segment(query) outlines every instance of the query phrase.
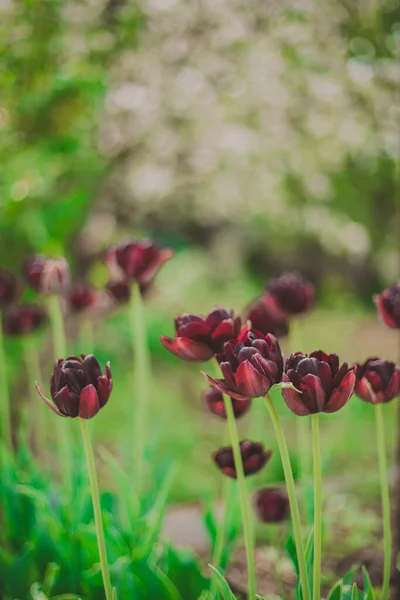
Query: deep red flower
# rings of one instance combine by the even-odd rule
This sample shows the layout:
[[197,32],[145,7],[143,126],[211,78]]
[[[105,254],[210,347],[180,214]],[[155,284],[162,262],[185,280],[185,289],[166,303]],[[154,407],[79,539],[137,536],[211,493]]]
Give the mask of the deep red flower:
[[5,334],[9,336],[17,336],[30,334],[37,330],[46,322],[47,316],[43,308],[37,304],[30,304],[26,304],[16,305],[12,305],[8,307],[3,315],[3,329]]
[[5,270],[0,269],[0,310],[7,306],[14,301],[17,293],[17,284],[16,280],[12,274]]
[[355,364],[356,379],[355,388],[355,394],[364,401],[375,404],[388,402],[396,397],[400,395],[400,369],[393,362],[375,358],[369,358],[363,365]]
[[109,363],[106,364],[105,372],[103,376],[99,364],[94,355],[81,355],[81,358],[73,356],[64,359],[60,359],[56,362],[54,372],[51,378],[50,387],[52,402],[44,396],[38,385],[35,386],[39,394],[53,412],[62,417],[80,417],[84,419],[91,419],[104,407],[108,400],[112,390],[112,377]]
[[[227,419],[223,397],[223,395],[220,391],[213,387],[208,390],[203,392],[203,398],[207,408],[211,413],[223,419]],[[235,418],[238,418],[247,413],[251,405],[251,399],[239,400],[231,398],[232,407]]]
[[397,283],[384,290],[381,294],[376,295],[374,299],[380,316],[384,323],[391,328],[396,329],[400,329],[400,282]]
[[339,369],[339,357],[334,354],[327,354],[320,350],[307,355],[299,352],[291,355],[286,364],[286,370],[281,381],[292,383],[299,392],[289,388],[283,390],[283,396],[290,410],[300,417],[321,412],[332,413],[341,409],[350,398],[354,390],[355,378],[354,370],[349,368],[347,363],[343,363]]
[[123,304],[130,300],[131,292],[131,288],[129,283],[124,280],[120,280],[122,281],[109,282],[106,287],[106,290],[111,297],[115,302]]
[[191,314],[186,314],[176,317],[175,322],[176,335],[174,339],[166,336],[161,336],[160,339],[165,348],[180,358],[187,361],[196,361],[203,362],[222,352],[225,342],[239,335],[241,324],[240,316],[235,318],[232,310],[226,310],[220,307],[217,307],[205,317]]
[[36,255],[29,258],[25,263],[23,268],[26,279],[33,289],[38,293],[46,295],[58,295],[64,293],[68,288],[70,280],[70,276],[69,265],[65,258],[61,257],[55,259],[46,257],[42,255]]
[[96,306],[98,299],[98,293],[93,287],[88,284],[83,282],[79,282],[74,284],[68,293],[67,298],[68,305],[71,312],[78,313],[85,311]]
[[287,493],[285,489],[273,487],[267,487],[257,491],[254,497],[256,513],[260,521],[266,523],[278,523],[287,519],[289,515],[289,502]]
[[282,337],[287,335],[289,331],[289,324],[287,318],[283,318],[277,315],[277,311],[271,311],[263,295],[252,303],[247,310],[244,321],[251,321],[251,328],[255,329],[265,335],[269,333],[277,337]]
[[203,373],[204,376],[212,386],[238,400],[265,396],[273,385],[280,382],[284,367],[284,357],[278,341],[274,336],[261,334],[255,330],[249,330],[245,326],[237,338],[227,342],[224,346],[224,352],[218,358],[224,379],[214,379]]
[[[240,442],[240,450],[243,466],[245,476],[251,475],[257,473],[263,468],[270,458],[272,454],[271,450],[265,451],[262,443],[258,443],[246,440]],[[231,446],[226,446],[213,453],[212,458],[219,469],[226,475],[236,480],[237,476],[234,461],[233,451]]]
[[301,276],[297,273],[284,273],[278,278],[273,279],[268,285],[264,297],[264,302],[268,309],[270,314],[275,316],[276,319],[287,319],[292,316],[302,314],[307,312],[313,307],[315,292],[314,287],[310,282],[305,282]]
[[147,239],[139,241],[133,240],[128,240],[113,246],[109,249],[106,255],[106,262],[111,270],[112,278],[118,280],[124,277],[131,281],[144,285],[148,284],[154,277],[163,264],[174,256],[174,250],[167,248],[160,248],[154,240]]

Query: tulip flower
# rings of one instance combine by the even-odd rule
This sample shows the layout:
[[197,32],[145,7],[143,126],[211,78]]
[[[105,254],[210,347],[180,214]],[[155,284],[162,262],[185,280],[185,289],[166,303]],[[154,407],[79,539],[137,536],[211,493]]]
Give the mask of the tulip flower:
[[[204,401],[209,411],[213,414],[223,419],[227,419],[223,395],[220,391],[213,387],[208,390],[203,392]],[[231,398],[232,407],[235,418],[238,418],[247,413],[251,405],[251,399],[241,400]]]
[[214,379],[204,373],[202,374],[212,386],[238,400],[265,396],[273,385],[281,381],[284,365],[284,357],[278,341],[273,335],[264,335],[254,330],[249,330],[246,326],[236,339],[230,341],[225,344],[223,353],[218,357],[223,379]]
[[274,314],[276,319],[284,320],[295,315],[303,314],[310,311],[314,303],[315,290],[312,284],[304,281],[302,277],[297,273],[285,273],[278,278],[272,280],[267,287],[264,297],[264,304],[268,307],[270,314]]
[[69,265],[65,258],[62,257],[53,259],[40,255],[36,255],[29,258],[25,263],[23,268],[26,279],[31,286],[37,293],[45,295],[60,295],[68,289],[70,278]]
[[0,269],[0,310],[7,306],[14,301],[16,296],[17,290],[17,283],[13,275],[6,270]]
[[152,240],[148,239],[139,241],[133,240],[128,240],[110,247],[106,255],[106,262],[110,269],[112,278],[118,280],[125,278],[129,281],[144,285],[148,284],[154,277],[163,264],[174,256],[174,250],[167,248],[161,248]]
[[396,397],[400,395],[400,369],[393,362],[376,358],[370,358],[362,364],[355,364],[356,379],[355,386],[355,394],[364,401],[375,404],[388,402]]
[[339,357],[334,354],[327,354],[320,350],[307,355],[298,352],[291,355],[287,362],[282,381],[286,383],[292,383],[295,389],[291,388],[283,388],[283,395],[287,405],[294,414],[302,416],[323,412],[330,413],[336,412],[342,408],[350,398],[354,390],[355,378],[354,370],[349,368],[347,363],[343,363],[339,368]]
[[225,342],[239,335],[241,324],[240,316],[235,318],[232,310],[228,311],[220,307],[217,307],[205,317],[191,314],[186,314],[176,317],[175,322],[176,333],[175,338],[170,338],[166,336],[161,336],[160,340],[166,349],[180,358],[187,361],[196,361],[203,362],[222,352],[224,347]]
[[282,337],[287,335],[289,331],[289,325],[288,320],[277,315],[277,311],[271,311],[263,295],[261,297],[255,300],[249,307],[246,312],[245,321],[250,321],[252,328],[264,334],[264,335],[269,333],[277,337]]
[[289,502],[286,490],[274,487],[268,487],[258,490],[255,496],[255,508],[259,521],[266,523],[278,523],[287,519],[289,515]]
[[69,291],[67,297],[67,301],[71,312],[76,313],[80,313],[92,308],[97,304],[98,298],[98,294],[95,289],[91,286],[87,284],[82,282],[83,283],[75,283]]
[[94,355],[81,355],[81,357],[72,356],[65,359],[60,359],[56,362],[50,385],[50,391],[53,402],[44,396],[38,385],[35,386],[39,394],[53,412],[60,416],[64,417],[92,419],[107,402],[112,390],[112,377],[109,363],[106,364],[105,374],[103,375],[98,362]]
[[42,307],[37,304],[30,304],[26,304],[16,305],[12,305],[7,309],[3,315],[3,329],[5,334],[9,336],[20,336],[32,333],[39,329],[47,320],[47,316]]
[[[240,442],[240,452],[243,464],[243,468],[245,476],[251,475],[260,471],[268,461],[272,454],[271,450],[265,451],[263,444],[246,440]],[[236,480],[237,476],[235,465],[233,451],[231,446],[226,446],[217,451],[212,454],[212,458],[219,469],[226,475]]]
[[400,329],[400,282],[397,283],[384,290],[381,294],[376,295],[374,299],[377,307],[378,312],[381,318],[386,325],[391,328],[396,329]]
[[107,284],[106,289],[108,294],[114,302],[124,304],[122,303],[126,303],[130,300],[131,294],[131,288],[129,283],[126,280],[116,281],[117,282],[112,281]]

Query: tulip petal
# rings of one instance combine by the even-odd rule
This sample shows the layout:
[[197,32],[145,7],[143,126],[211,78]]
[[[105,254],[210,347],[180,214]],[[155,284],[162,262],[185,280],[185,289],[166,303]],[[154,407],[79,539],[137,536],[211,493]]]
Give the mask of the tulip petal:
[[191,340],[191,339],[182,337],[170,338],[166,336],[161,336],[160,340],[164,347],[173,354],[186,361],[206,362],[214,356],[213,350],[207,345],[203,343]]
[[400,389],[400,372],[398,368],[395,368],[395,369],[391,378],[389,382],[385,393],[386,401],[389,401],[393,399],[397,396],[399,395]]
[[64,417],[68,416],[60,412],[58,408],[54,405],[54,403],[50,401],[47,397],[45,397],[40,388],[38,382],[35,382],[35,387],[37,392],[40,396],[42,399],[53,412],[59,416]]
[[324,408],[324,412],[328,413],[332,413],[336,412],[342,408],[348,401],[352,395],[354,390],[355,380],[355,375],[354,371],[349,371],[345,377],[342,380],[339,386],[334,390]]
[[214,387],[223,393],[229,395],[233,398],[237,400],[244,400],[248,402],[249,398],[239,393],[228,388],[224,380],[220,379],[214,379],[203,372],[201,372],[204,378]]
[[108,379],[105,375],[98,378],[97,383],[97,388],[99,403],[101,409],[107,402],[110,396],[112,389],[112,380]]
[[72,391],[70,391],[68,387],[64,386],[60,391],[55,394],[54,398],[54,402],[62,413],[69,417],[74,418],[78,416],[79,412],[79,393],[77,394]]
[[323,411],[327,397],[319,378],[313,374],[306,374],[301,380],[299,389],[302,393],[303,402],[306,404],[312,414],[318,413]]
[[[311,412],[308,408],[303,402],[301,394],[292,389],[286,388],[282,388],[282,394],[284,399],[288,407],[295,415],[300,416],[307,416],[311,414]],[[288,375],[284,373],[282,379],[283,383],[292,383]]]
[[375,404],[377,401],[376,395],[371,385],[366,377],[361,378],[356,380],[355,387],[355,394],[362,400],[371,403]]
[[395,329],[399,328],[399,326],[395,319],[390,315],[385,306],[384,298],[383,294],[379,294],[374,297],[374,299],[377,309],[379,315],[385,324],[389,327]]
[[148,266],[144,269],[143,269],[138,277],[138,280],[140,284],[144,285],[150,282],[155,276],[164,263],[171,259],[175,255],[175,251],[169,248],[165,248],[159,251],[158,251],[156,256]]
[[98,413],[100,409],[99,398],[95,387],[91,384],[89,384],[81,391],[79,399],[79,416],[84,419],[91,419]]
[[239,391],[244,396],[251,398],[262,397],[267,393],[271,386],[272,382],[264,375],[257,371],[251,363],[247,360],[239,364],[235,376],[236,384]]

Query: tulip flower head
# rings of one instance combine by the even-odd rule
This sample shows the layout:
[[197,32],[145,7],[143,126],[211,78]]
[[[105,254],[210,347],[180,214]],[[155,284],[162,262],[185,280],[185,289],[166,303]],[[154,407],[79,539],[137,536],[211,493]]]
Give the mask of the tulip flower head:
[[105,374],[102,374],[100,366],[94,355],[81,355],[80,357],[71,356],[66,359],[60,359],[56,362],[50,383],[50,391],[53,402],[44,396],[38,385],[35,386],[39,394],[53,412],[60,416],[64,417],[92,419],[107,402],[112,390],[112,377],[109,363],[106,363]]
[[6,270],[0,269],[0,309],[3,309],[14,301],[17,293],[17,285],[16,280],[13,275]]
[[376,295],[374,299],[379,314],[384,323],[389,327],[393,329],[400,329],[400,282],[397,283],[386,289],[380,294]]
[[264,334],[264,335],[269,333],[279,338],[287,335],[289,331],[289,324],[287,319],[278,315],[276,311],[271,311],[263,295],[252,303],[247,310],[246,313],[245,321],[250,321],[252,328]]
[[176,333],[175,338],[170,338],[166,336],[161,336],[160,340],[166,349],[180,358],[187,361],[194,361],[203,362],[208,360],[217,354],[223,352],[224,344],[229,340],[236,337],[240,333],[241,323],[240,317],[235,318],[232,310],[226,310],[220,307],[217,307],[205,317],[191,314],[186,314],[176,317],[175,322]]
[[255,508],[258,519],[262,522],[267,523],[278,523],[287,519],[289,515],[289,502],[287,493],[285,489],[273,487],[269,487],[258,490],[254,499]]
[[[226,421],[227,418],[223,396],[221,392],[212,386],[209,390],[203,392],[203,398],[207,408],[211,413]],[[232,407],[235,418],[238,418],[247,413],[251,405],[251,399],[239,400],[231,398]]]
[[291,411],[298,416],[303,416],[321,412],[332,413],[341,409],[349,400],[354,390],[355,378],[354,370],[349,368],[347,363],[343,363],[339,368],[339,357],[334,354],[327,354],[320,350],[307,355],[298,352],[291,355],[287,362],[282,381],[286,383],[292,383],[295,389],[287,388],[282,391],[285,401]]
[[87,284],[82,282],[83,283],[75,283],[69,291],[67,296],[67,300],[69,308],[72,313],[81,313],[95,307],[98,301],[98,294],[94,288]]
[[273,335],[264,335],[259,332],[244,327],[238,337],[226,343],[223,352],[218,358],[223,377],[223,379],[214,379],[203,373],[203,375],[212,386],[238,400],[265,396],[273,385],[281,381],[284,365],[284,357],[278,341]]
[[[258,443],[246,440],[240,442],[240,452],[245,476],[255,474],[261,470],[269,460],[272,454],[271,450],[265,451],[262,443]],[[231,445],[220,449],[212,454],[212,457],[215,463],[222,473],[231,478],[236,479],[237,475],[235,467],[233,451]]]
[[123,279],[143,285],[150,283],[162,265],[174,256],[174,250],[167,248],[160,248],[155,241],[149,239],[140,241],[132,240],[128,240],[110,247],[106,255],[106,262],[109,267],[113,281]]
[[265,292],[264,301],[269,309],[270,314],[274,314],[276,319],[284,319],[309,312],[313,306],[315,293],[314,287],[310,282],[305,282],[301,276],[297,273],[284,273],[278,278],[272,280],[267,287]]
[[370,358],[361,365],[355,365],[356,380],[355,387],[355,394],[363,400],[374,404],[381,403],[386,403],[400,395],[400,369],[393,362],[376,358]]
[[30,334],[38,330],[47,321],[47,316],[42,307],[37,304],[27,304],[13,305],[7,308],[3,315],[3,329],[5,334],[9,336],[21,336]]
[[131,293],[131,288],[128,282],[124,280],[114,282],[112,281],[107,284],[106,289],[108,294],[114,302],[121,304],[127,303],[130,299]]
[[24,265],[24,273],[28,282],[37,293],[45,295],[60,295],[68,289],[70,280],[70,274],[68,262],[62,257],[53,259],[40,255],[35,255],[27,260]]

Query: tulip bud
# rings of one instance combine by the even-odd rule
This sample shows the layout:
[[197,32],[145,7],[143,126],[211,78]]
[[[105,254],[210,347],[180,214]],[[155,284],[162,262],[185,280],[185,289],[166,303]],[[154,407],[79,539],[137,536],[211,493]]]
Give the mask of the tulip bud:
[[[261,470],[269,460],[272,454],[271,450],[265,452],[263,444],[246,440],[240,442],[240,452],[243,464],[243,468],[245,476],[255,474]],[[231,445],[220,449],[212,454],[212,458],[219,469],[227,476],[236,479],[237,475],[235,467],[233,451]]]
[[312,284],[304,281],[298,273],[285,273],[278,278],[272,280],[267,287],[264,297],[264,304],[268,307],[270,314],[274,314],[276,319],[287,319],[292,316],[306,313],[310,311],[314,303],[315,290]]
[[98,299],[98,295],[95,289],[85,283],[76,283],[69,292],[67,296],[67,300],[69,308],[72,313],[79,313],[87,310],[93,308],[96,304]]
[[[208,390],[203,392],[204,401],[209,411],[213,414],[225,420],[227,419],[223,395],[220,391],[213,387]],[[238,418],[247,413],[251,405],[251,399],[242,400],[238,400],[231,398],[232,407],[235,418]]]
[[106,262],[109,267],[112,279],[120,280],[122,277],[130,281],[143,285],[147,285],[154,277],[163,264],[174,256],[174,251],[168,248],[162,249],[152,240],[128,240],[110,247],[106,255]]
[[276,311],[271,311],[267,302],[264,301],[264,295],[253,302],[247,310],[246,315],[244,320],[251,322],[251,328],[260,332],[265,335],[267,334],[271,334],[279,338],[288,335],[289,329],[289,324],[287,318],[283,318],[278,315]]
[[160,340],[166,349],[180,358],[187,361],[195,361],[202,362],[207,361],[223,351],[224,344],[229,340],[236,337],[240,333],[241,321],[239,316],[235,318],[232,310],[226,310],[220,307],[217,307],[205,317],[191,314],[186,314],[176,317],[175,322],[176,333],[175,338],[170,338],[166,336],[161,336]]
[[376,358],[369,358],[363,365],[355,364],[356,371],[355,394],[363,400],[374,404],[381,403],[386,403],[400,395],[400,369],[393,362]]
[[273,385],[281,381],[284,365],[284,357],[278,341],[273,335],[263,335],[259,332],[244,327],[237,338],[226,343],[222,354],[218,356],[223,379],[214,379],[203,373],[203,375],[212,386],[238,400],[242,400],[265,396]]
[[400,282],[397,283],[386,289],[380,294],[376,295],[374,299],[377,307],[378,313],[381,318],[386,325],[391,328],[396,329],[400,329]]
[[36,304],[23,304],[19,305],[12,305],[7,309],[3,315],[3,329],[5,334],[9,336],[20,336],[32,333],[39,329],[47,320],[46,314],[42,307]]
[[81,355],[81,358],[72,356],[65,359],[60,359],[56,362],[54,371],[50,383],[50,391],[53,402],[44,396],[38,385],[35,386],[39,394],[53,412],[60,416],[64,417],[92,419],[107,402],[112,390],[112,377],[109,363],[106,364],[105,374],[103,376],[98,362],[94,355]]
[[59,295],[65,292],[69,286],[70,278],[69,265],[65,258],[62,257],[54,259],[39,255],[30,258],[25,262],[24,269],[24,273],[28,282],[37,293],[45,295]]
[[17,283],[14,277],[7,270],[0,269],[0,309],[2,309],[10,304],[14,301],[17,293]]
[[286,371],[283,376],[282,381],[286,383],[292,383],[296,390],[288,388],[282,390],[283,396],[286,403],[292,412],[300,417],[321,412],[332,413],[341,409],[348,401],[353,393],[355,381],[355,374],[353,369],[349,369],[348,364],[344,362],[339,368],[339,357],[334,354],[327,354],[322,351],[317,351],[307,355],[299,352],[291,355],[286,364]]
[[255,502],[255,508],[258,519],[262,522],[267,523],[278,523],[287,519],[289,515],[289,502],[286,490],[272,487],[267,487],[257,491],[254,498]]

